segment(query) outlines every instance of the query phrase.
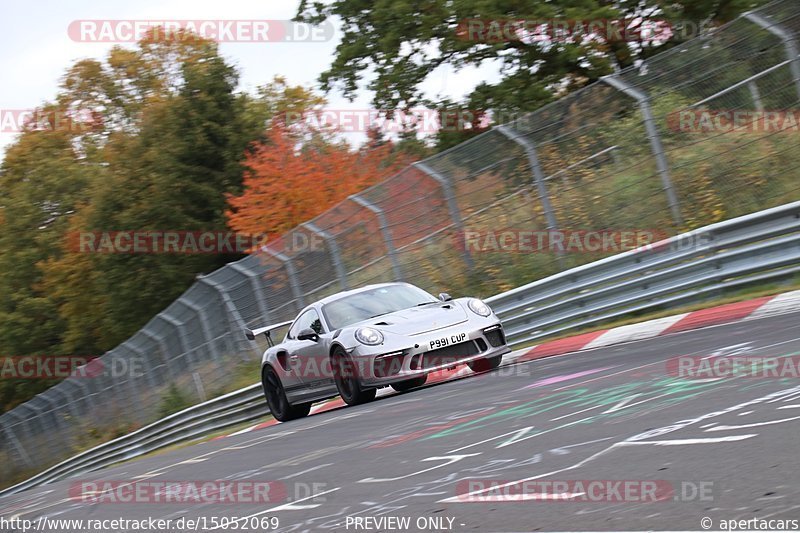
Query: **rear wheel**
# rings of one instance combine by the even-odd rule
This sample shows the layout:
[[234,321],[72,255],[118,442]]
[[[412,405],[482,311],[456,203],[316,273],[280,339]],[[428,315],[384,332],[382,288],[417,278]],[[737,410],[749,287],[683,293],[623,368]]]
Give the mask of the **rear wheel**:
[[422,374],[424,375],[410,379],[390,384],[395,391],[400,392],[404,392],[417,387],[424,385],[427,379],[427,374]]
[[364,388],[359,378],[357,366],[347,355],[342,348],[337,348],[332,355],[335,382],[339,393],[346,404],[351,405],[356,405],[372,401],[376,395],[376,389],[372,388]]
[[307,416],[310,413],[311,403],[306,403],[294,405],[290,404],[284,390],[280,379],[272,367],[266,366],[262,375],[262,383],[266,400],[272,414],[275,419],[279,421],[284,422]]
[[493,356],[495,357],[478,359],[474,361],[467,363],[468,367],[476,373],[480,372],[484,372],[492,370],[496,368],[500,365],[503,356]]

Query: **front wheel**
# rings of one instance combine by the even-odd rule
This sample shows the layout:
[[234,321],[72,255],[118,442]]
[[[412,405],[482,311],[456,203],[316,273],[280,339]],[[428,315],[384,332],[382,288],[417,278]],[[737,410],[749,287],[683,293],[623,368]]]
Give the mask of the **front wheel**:
[[345,403],[352,406],[372,401],[376,395],[376,389],[363,387],[358,375],[358,369],[354,363],[340,347],[332,354],[335,383],[338,391]]
[[422,374],[424,375],[391,384],[391,386],[395,391],[400,392],[405,392],[411,389],[424,385],[427,380],[427,374]]
[[310,413],[311,403],[307,403],[292,405],[289,402],[279,377],[271,367],[267,366],[263,372],[262,379],[262,383],[266,400],[272,414],[275,419],[281,422],[285,422],[306,416]]
[[477,373],[484,372],[492,370],[496,368],[500,365],[502,359],[502,355],[488,358],[477,359],[477,360],[467,363],[468,367],[472,370]]

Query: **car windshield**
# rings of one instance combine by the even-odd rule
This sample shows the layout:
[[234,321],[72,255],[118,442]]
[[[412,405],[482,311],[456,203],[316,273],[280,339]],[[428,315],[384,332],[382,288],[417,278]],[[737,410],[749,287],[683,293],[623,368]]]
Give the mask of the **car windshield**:
[[388,285],[360,292],[347,296],[324,305],[322,311],[331,330],[337,329],[378,316],[426,303],[434,303],[438,300],[422,289],[409,285]]

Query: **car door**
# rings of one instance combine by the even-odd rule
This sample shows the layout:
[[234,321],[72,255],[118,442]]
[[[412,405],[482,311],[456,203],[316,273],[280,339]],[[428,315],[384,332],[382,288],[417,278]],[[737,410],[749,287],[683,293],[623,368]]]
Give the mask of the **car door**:
[[[291,346],[289,363],[293,373],[302,381],[304,388],[310,391],[315,391],[325,387],[326,382],[332,382],[327,369],[321,366],[327,361],[327,355],[322,337],[328,334],[323,325],[316,309],[312,308],[302,313],[291,327],[288,335]],[[308,340],[301,340],[297,338],[298,334],[305,329],[311,329],[321,337],[318,341]]]

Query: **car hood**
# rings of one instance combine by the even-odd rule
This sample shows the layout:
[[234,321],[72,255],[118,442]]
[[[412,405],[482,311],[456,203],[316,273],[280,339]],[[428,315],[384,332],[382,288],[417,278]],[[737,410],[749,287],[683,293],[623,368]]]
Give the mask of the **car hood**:
[[466,322],[468,318],[466,310],[458,303],[454,301],[406,309],[379,316],[359,324],[361,326],[372,325],[385,332],[402,335],[418,335]]

